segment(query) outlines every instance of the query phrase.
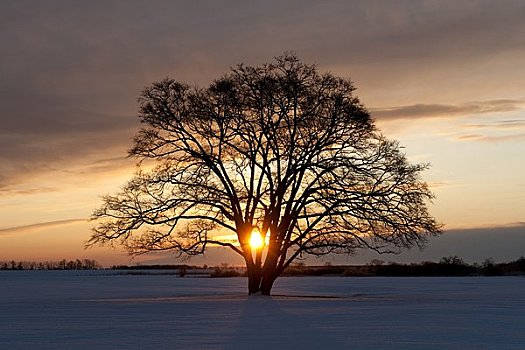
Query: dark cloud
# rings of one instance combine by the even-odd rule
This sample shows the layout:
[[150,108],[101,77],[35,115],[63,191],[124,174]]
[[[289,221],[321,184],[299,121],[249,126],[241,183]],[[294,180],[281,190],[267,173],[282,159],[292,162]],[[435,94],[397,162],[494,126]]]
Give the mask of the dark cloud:
[[42,177],[49,180],[53,178],[58,179],[68,175],[70,179],[75,179],[79,184],[86,181],[90,183],[96,178],[102,176],[111,176],[120,170],[132,167],[135,161],[127,156],[127,150],[131,144],[132,138],[135,132],[135,127],[125,129],[115,129],[58,134],[52,136],[46,135],[16,134],[0,134],[0,148],[9,151],[0,153],[0,164],[2,164],[2,171],[0,175],[0,193],[7,194],[31,194],[41,192],[50,192],[63,190],[65,184],[58,182],[54,185],[50,185],[37,179]]
[[[371,109],[373,116],[380,120],[387,119],[402,119],[429,118],[438,117],[442,118],[473,115],[480,114],[510,112],[520,110],[525,103],[523,100],[512,100],[505,99],[501,100],[496,100],[475,102],[471,102],[458,105],[432,104],[419,104],[387,108],[375,109]],[[524,121],[501,121],[499,125],[518,125]]]
[[517,259],[525,254],[523,247],[525,247],[525,223],[517,223],[509,226],[463,229],[455,229],[445,230],[442,235],[429,240],[427,247],[423,250],[412,250],[406,251],[399,255],[380,255],[369,252],[365,252],[355,257],[354,262],[365,263],[373,259],[381,259],[387,261],[393,261],[406,263],[428,261],[439,261],[442,257],[457,256],[470,263],[477,262],[483,262],[486,258],[491,258],[498,262],[506,262]]
[[[205,84],[224,73],[231,65],[241,62],[259,64],[286,50],[295,50],[306,62],[318,62],[322,69],[331,69],[341,65],[348,66],[367,79],[363,84],[374,87],[389,86],[413,75],[423,78],[437,66],[462,64],[475,65],[486,57],[507,53],[524,52],[525,22],[525,3],[518,1],[500,1],[482,0],[470,2],[440,1],[340,1],[226,1],[89,1],[67,0],[42,1],[7,0],[0,2],[0,77],[0,142],[2,170],[0,184],[13,183],[47,170],[66,167],[72,163],[115,157],[125,152],[138,125],[136,115],[136,99],[145,85],[168,76],[194,84]],[[520,101],[510,100],[494,100],[470,105],[414,105],[373,111],[378,118],[389,118],[483,113],[514,110]],[[501,73],[502,81],[510,78]],[[506,65],[516,64],[512,59]]]
[[429,250],[437,256],[439,252],[445,256],[451,256],[456,255],[461,257],[468,261],[476,261],[480,262],[487,258],[493,258],[497,261],[508,261],[512,259],[516,259],[525,254],[523,247],[525,247],[525,225],[521,222],[514,225],[505,227],[495,227],[472,229],[455,229],[445,231],[443,236],[432,240],[429,246]]

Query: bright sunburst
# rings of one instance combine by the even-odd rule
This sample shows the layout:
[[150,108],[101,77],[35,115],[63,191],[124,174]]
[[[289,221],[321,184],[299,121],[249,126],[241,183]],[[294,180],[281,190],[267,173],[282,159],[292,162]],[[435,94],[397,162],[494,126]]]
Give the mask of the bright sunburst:
[[264,241],[258,228],[255,227],[252,231],[249,243],[252,249],[259,249],[264,246]]

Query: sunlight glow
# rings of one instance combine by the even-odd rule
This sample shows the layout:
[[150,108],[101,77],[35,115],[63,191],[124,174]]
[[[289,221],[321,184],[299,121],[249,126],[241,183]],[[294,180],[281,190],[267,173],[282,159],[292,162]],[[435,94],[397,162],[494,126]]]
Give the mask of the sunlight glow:
[[256,227],[254,227],[252,231],[251,236],[249,242],[251,248],[256,250],[259,249],[264,246],[264,241],[258,228]]

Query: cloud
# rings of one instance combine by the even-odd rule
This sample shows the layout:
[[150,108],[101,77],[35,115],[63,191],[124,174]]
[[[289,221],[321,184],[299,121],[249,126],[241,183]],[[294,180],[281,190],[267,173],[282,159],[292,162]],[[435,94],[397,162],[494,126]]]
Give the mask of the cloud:
[[[435,104],[416,104],[412,105],[395,107],[370,109],[373,116],[380,120],[401,119],[432,118],[450,118],[460,116],[469,116],[483,114],[499,113],[510,112],[520,110],[525,103],[523,100],[500,99],[487,101],[471,102],[457,105]],[[502,121],[501,126],[518,126],[525,121]]]
[[17,195],[29,195],[47,193],[56,192],[62,190],[54,186],[54,188],[48,187],[28,188],[18,189],[8,188],[10,187],[0,180],[0,193],[5,193]]
[[512,120],[501,120],[495,121],[488,123],[476,123],[464,124],[460,127],[467,129],[490,129],[494,130],[495,129],[505,130],[515,129],[520,130],[525,128],[525,120],[519,119],[514,119]]
[[441,181],[431,181],[427,182],[428,186],[433,189],[441,188],[460,187],[465,185],[463,184],[451,181],[443,180]]
[[45,229],[71,225],[79,223],[85,223],[89,221],[86,219],[69,219],[65,220],[60,220],[33,224],[20,226],[6,228],[0,229],[0,237],[15,236],[23,234],[31,233]]
[[514,119],[498,120],[490,119],[480,122],[479,118],[474,122],[470,122],[461,124],[452,132],[446,133],[447,135],[452,136],[455,140],[464,141],[487,142],[491,143],[506,142],[521,142],[525,140],[525,119]]
[[470,141],[489,142],[493,143],[502,142],[514,141],[516,142],[525,141],[525,133],[520,134],[514,134],[495,136],[486,135],[478,134],[470,134],[460,135],[456,137],[459,141]]
[[367,251],[361,252],[356,256],[351,258],[342,258],[336,263],[343,263],[350,260],[351,263],[366,263],[374,259],[378,259],[403,263],[407,263],[427,261],[439,261],[442,257],[457,256],[470,263],[477,262],[481,262],[488,258],[492,258],[498,262],[508,262],[517,259],[524,254],[523,248],[525,245],[525,223],[521,222],[503,226],[457,229],[445,229],[444,233],[440,236],[430,239],[426,248],[422,251],[413,249],[404,252],[399,255],[378,255],[372,252]]
[[[44,173],[59,173],[63,171],[84,171],[103,159],[124,156],[138,125],[136,99],[144,86],[168,75],[191,84],[203,85],[220,76],[236,63],[260,64],[287,50],[295,50],[305,62],[318,62],[322,70],[333,70],[342,67],[348,72],[354,72],[365,80],[357,83],[369,86],[369,100],[383,101],[385,88],[392,100],[404,106],[372,110],[377,119],[433,117],[504,112],[519,109],[523,101],[510,99],[452,105],[444,104],[413,104],[414,100],[397,102],[399,85],[402,91],[411,82],[431,88],[430,95],[442,93],[443,81],[433,81],[433,77],[442,77],[443,72],[461,81],[470,81],[479,75],[461,71],[466,67],[477,67],[491,95],[516,96],[507,92],[513,81],[522,89],[520,70],[524,51],[525,3],[479,0],[473,5],[469,2],[400,1],[378,0],[363,2],[333,1],[248,2],[237,0],[222,2],[188,2],[156,1],[152,6],[141,1],[111,2],[98,1],[80,2],[57,0],[49,2],[0,1],[0,46],[5,48],[0,57],[0,98],[1,112],[0,149],[9,151],[0,153],[0,189],[23,192],[34,190],[17,186]],[[486,62],[505,68],[492,73]],[[458,91],[454,86],[445,86],[455,96]]]
[[[99,175],[104,172],[111,172],[130,167],[134,160],[126,158],[128,149],[131,144],[132,137],[135,132],[134,128],[115,129],[103,130],[96,132],[80,130],[76,132],[59,134],[52,136],[36,136],[17,134],[0,134],[0,148],[10,150],[0,154],[0,162],[3,166],[0,176],[0,191],[19,192],[35,191],[24,186],[28,181],[48,177],[53,173],[56,178],[66,174],[76,174],[80,177]],[[42,181],[38,185],[40,189],[52,190],[61,186],[51,186]]]

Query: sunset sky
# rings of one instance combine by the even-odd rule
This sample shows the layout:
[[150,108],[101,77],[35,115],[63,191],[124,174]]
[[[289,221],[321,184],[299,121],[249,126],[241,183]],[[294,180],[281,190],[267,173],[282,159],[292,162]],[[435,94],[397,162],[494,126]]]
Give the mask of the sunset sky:
[[[131,262],[123,252],[106,248],[82,249],[93,223],[87,221],[92,211],[101,204],[100,195],[115,192],[134,173],[135,161],[126,157],[133,136],[139,127],[136,101],[143,87],[167,76],[203,87],[238,63],[261,64],[286,51],[294,51],[305,63],[316,63],[320,69],[354,80],[360,100],[371,112],[384,134],[400,141],[412,162],[429,162],[433,167],[423,174],[437,197],[430,210],[445,227],[445,235],[430,241],[427,251],[406,253],[396,258],[405,261],[438,260],[441,256],[458,255],[475,262],[491,257],[499,261],[511,260],[525,254],[525,1],[131,1],[6,1],[0,1],[0,103],[0,260],[55,260],[63,258],[93,257],[105,265]],[[211,252],[206,259],[194,259],[195,263],[237,262],[223,252]],[[349,263],[362,263],[378,256],[369,255],[343,260]],[[132,261],[172,261],[155,255]],[[378,257],[387,261],[394,257]]]

